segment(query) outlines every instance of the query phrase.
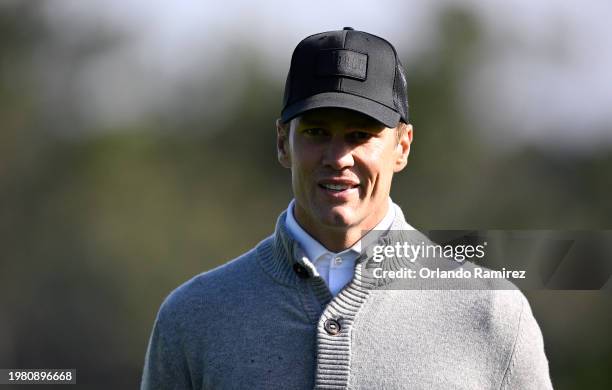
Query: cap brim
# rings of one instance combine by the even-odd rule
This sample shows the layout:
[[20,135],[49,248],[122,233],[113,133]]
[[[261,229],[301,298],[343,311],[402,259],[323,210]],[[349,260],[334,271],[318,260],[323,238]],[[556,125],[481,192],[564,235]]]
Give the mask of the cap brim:
[[400,120],[400,114],[388,107],[372,100],[355,95],[339,92],[325,92],[307,98],[294,103],[286,107],[281,114],[281,121],[286,122],[299,115],[307,111],[318,108],[343,108],[353,110],[369,116],[382,123],[389,128],[393,128],[397,126]]

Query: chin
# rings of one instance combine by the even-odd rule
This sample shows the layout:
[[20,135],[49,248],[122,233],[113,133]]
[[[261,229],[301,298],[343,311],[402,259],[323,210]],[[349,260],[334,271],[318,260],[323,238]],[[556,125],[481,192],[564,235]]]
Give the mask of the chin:
[[337,206],[324,213],[322,220],[324,220],[328,225],[340,228],[345,227],[349,227],[353,225],[355,220],[354,215],[354,211],[350,207],[346,206]]

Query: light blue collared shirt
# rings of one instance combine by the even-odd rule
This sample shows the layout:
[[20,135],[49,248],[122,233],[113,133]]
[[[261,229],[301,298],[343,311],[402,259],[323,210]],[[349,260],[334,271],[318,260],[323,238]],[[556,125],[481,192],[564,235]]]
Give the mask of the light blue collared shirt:
[[[294,208],[295,200],[292,200],[288,207],[288,211],[286,215],[286,225],[288,230],[299,244],[297,247],[296,256],[304,256],[313,263],[319,275],[324,279],[330,290],[334,297],[353,277],[355,261],[361,252],[361,244],[362,240],[357,241],[353,246],[338,253],[331,252],[316,240],[299,225],[294,216]],[[373,230],[387,230],[390,228],[395,216],[395,210],[391,198],[388,198],[388,210],[384,218],[375,226]]]

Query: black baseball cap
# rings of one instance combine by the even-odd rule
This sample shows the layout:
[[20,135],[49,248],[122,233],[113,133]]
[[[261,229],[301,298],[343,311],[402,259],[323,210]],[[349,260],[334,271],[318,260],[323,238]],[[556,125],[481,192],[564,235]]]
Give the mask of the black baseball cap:
[[286,83],[280,121],[285,122],[311,109],[329,107],[350,109],[372,117],[388,127],[396,127],[400,121],[408,123],[408,104],[405,71],[398,58],[395,48],[387,41],[374,35],[345,26],[343,30],[325,32],[309,36],[301,41],[294,50]]

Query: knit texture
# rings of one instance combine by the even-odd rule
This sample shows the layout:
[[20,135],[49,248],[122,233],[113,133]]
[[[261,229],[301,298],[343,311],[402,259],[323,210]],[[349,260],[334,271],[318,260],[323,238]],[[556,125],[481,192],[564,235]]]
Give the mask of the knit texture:
[[[375,280],[368,269],[370,256],[366,250],[356,261],[354,279],[334,298],[310,261],[294,256],[294,240],[286,229],[284,212],[278,219],[275,233],[238,258],[193,278],[173,291],[162,303],[154,325],[146,355],[141,389],[420,389],[443,388],[466,389],[551,389],[551,385],[541,332],[524,295],[516,289],[494,286],[466,289],[395,287],[387,280]],[[390,231],[400,231],[408,227],[401,211],[395,204],[396,217]],[[400,259],[390,259],[381,264],[388,269],[414,265],[406,264]],[[388,234],[376,239],[378,243],[391,242]],[[418,240],[412,235],[403,237],[407,240]]]

